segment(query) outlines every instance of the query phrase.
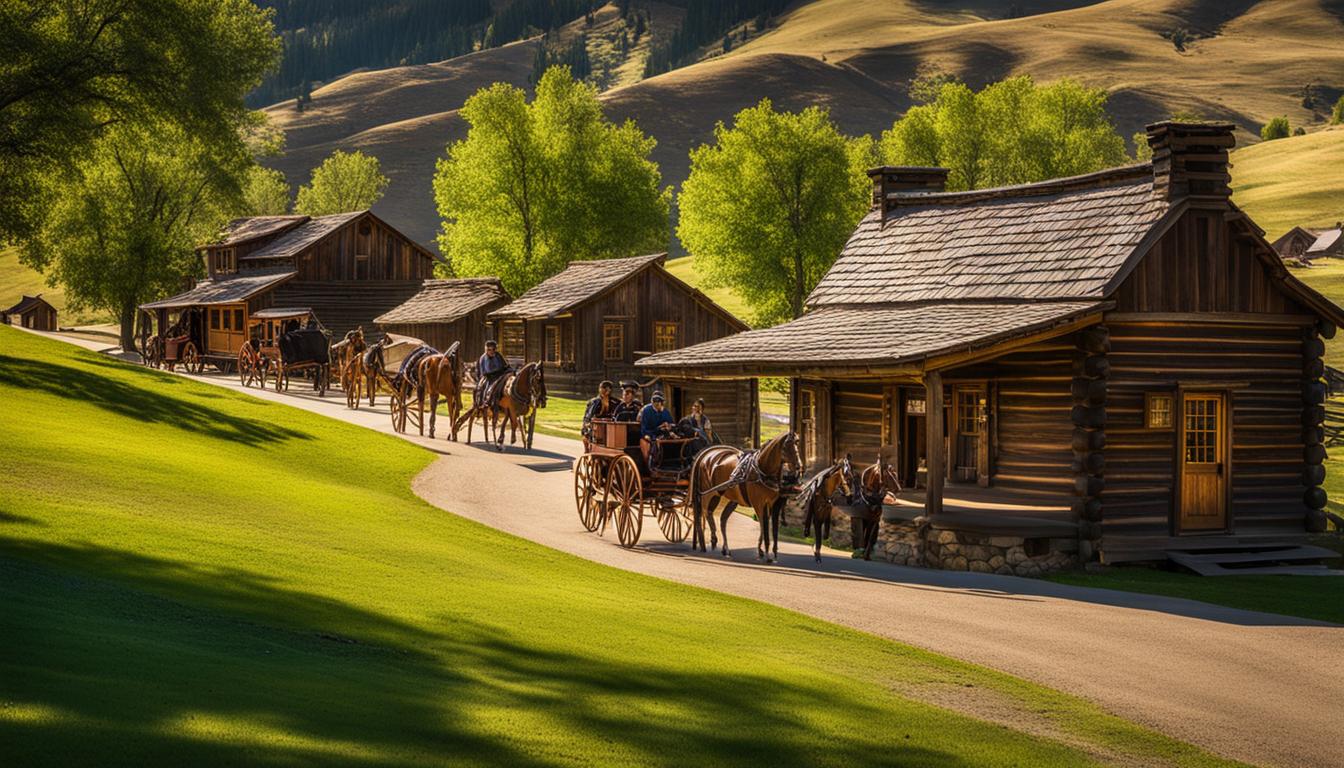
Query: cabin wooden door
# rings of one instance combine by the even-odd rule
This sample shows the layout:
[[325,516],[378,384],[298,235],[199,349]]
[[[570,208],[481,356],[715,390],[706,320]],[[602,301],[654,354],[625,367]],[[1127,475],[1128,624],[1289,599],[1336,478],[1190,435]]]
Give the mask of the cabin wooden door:
[[1182,418],[1180,424],[1180,503],[1178,527],[1180,532],[1195,532],[1227,529],[1228,474],[1227,469],[1228,431],[1227,399],[1224,393],[1186,392],[1182,399]]
[[953,405],[951,441],[952,449],[949,465],[950,479],[963,482],[988,481],[987,452],[988,447],[986,387],[982,384],[969,385],[958,385],[953,388]]

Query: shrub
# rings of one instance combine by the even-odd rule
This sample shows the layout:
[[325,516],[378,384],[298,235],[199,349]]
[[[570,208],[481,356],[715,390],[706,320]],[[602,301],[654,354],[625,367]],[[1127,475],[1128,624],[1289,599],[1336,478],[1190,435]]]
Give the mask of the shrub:
[[1333,124],[1344,124],[1344,95],[1342,95],[1336,102],[1333,108],[1330,122]]
[[1272,119],[1261,128],[1261,138],[1266,141],[1284,138],[1290,136],[1290,127],[1289,122],[1286,116],[1280,116]]
[[1292,135],[1297,136],[1301,136],[1306,134],[1305,129],[1301,126],[1299,126],[1293,130]]

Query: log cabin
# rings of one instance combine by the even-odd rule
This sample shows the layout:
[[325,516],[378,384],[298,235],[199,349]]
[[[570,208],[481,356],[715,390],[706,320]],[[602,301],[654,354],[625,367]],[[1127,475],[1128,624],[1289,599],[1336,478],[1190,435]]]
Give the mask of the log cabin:
[[35,296],[24,295],[19,302],[0,313],[0,322],[11,325],[15,325],[30,329],[44,331],[58,331],[57,310],[39,294]]
[[511,299],[498,278],[427,279],[419,292],[402,304],[375,318],[375,322],[380,331],[418,338],[438,350],[444,351],[454,342],[460,342],[463,355],[467,361],[480,354],[491,331],[486,317],[488,313],[508,303]]
[[746,325],[702,293],[665,270],[666,252],[634,257],[570,262],[566,268],[488,315],[502,353],[514,363],[541,359],[546,367],[548,388],[553,392],[584,398],[594,396],[600,380],[637,380],[643,385],[645,401],[654,389],[663,389],[674,415],[682,417],[696,398],[703,398],[718,433],[725,442],[749,446],[759,437],[757,389],[755,379],[705,380],[694,377],[639,378],[633,364],[641,357],[727,336],[747,329]]
[[1271,243],[1271,247],[1285,260],[1303,260],[1306,252],[1320,235],[1320,231],[1299,226],[1296,226]]
[[424,280],[432,277],[437,257],[368,210],[314,217],[300,215],[248,217],[229,222],[218,241],[198,247],[207,276],[185,293],[140,305],[156,319],[160,334],[170,325],[170,315],[189,316],[184,324],[209,362],[225,368],[233,362],[252,327],[251,314],[274,306],[310,309],[330,332],[338,336],[360,325],[371,331],[376,317],[402,303],[420,290]]
[[1212,572],[1234,562],[1282,563],[1313,560],[1320,552],[1302,545],[1309,533],[1325,529],[1323,340],[1333,336],[1344,311],[1291,275],[1259,229],[1231,200],[1227,159],[1234,126],[1164,122],[1147,127],[1153,162],[1009,188],[944,193],[945,168],[874,168],[873,205],[794,321],[644,358],[636,366],[650,374],[709,377],[786,376],[792,380],[791,415],[811,471],[847,454],[867,464],[881,457],[895,465],[904,488],[886,508],[880,542],[888,560],[911,565],[1030,575],[1087,562],[1173,561]]

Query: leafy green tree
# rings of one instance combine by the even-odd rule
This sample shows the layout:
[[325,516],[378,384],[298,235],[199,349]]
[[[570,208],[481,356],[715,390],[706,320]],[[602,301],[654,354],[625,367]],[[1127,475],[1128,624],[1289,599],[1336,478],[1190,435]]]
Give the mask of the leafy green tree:
[[382,173],[378,159],[358,151],[349,153],[337,149],[312,172],[310,183],[299,188],[295,205],[296,212],[312,216],[317,216],[368,209],[381,199],[389,182]]
[[1262,140],[1268,141],[1278,139],[1287,138],[1290,134],[1290,125],[1286,116],[1282,116],[1273,118],[1263,126],[1260,133]]
[[990,85],[978,92],[959,82],[943,82],[931,103],[912,108],[881,137],[880,152],[885,162],[893,164],[942,166],[949,168],[948,190],[960,190],[1024,183],[1094,171],[1126,163],[1125,142],[1112,125],[1106,111],[1106,93],[1100,89],[1088,89],[1068,79],[1040,87],[1027,76],[1018,76]]
[[94,146],[92,153],[73,168],[71,180],[56,194],[40,234],[26,240],[20,258],[44,272],[50,282],[61,284],[73,309],[106,310],[118,316],[122,349],[131,350],[138,304],[181,289],[184,282],[199,273],[202,265],[193,248],[217,233],[229,212],[241,204],[241,183],[253,161],[246,151],[220,152],[218,148],[192,141],[182,131],[160,125],[150,128],[127,124],[110,127]]
[[617,126],[604,118],[595,88],[573,79],[566,67],[552,67],[542,76],[531,104],[522,90],[500,82],[476,92],[460,110],[470,127],[466,138],[449,146],[447,156],[438,161],[432,189],[443,222],[438,241],[453,271],[461,275],[498,275],[515,295],[561,270],[570,260],[625,256],[666,247],[671,190],[662,188],[657,165],[648,159],[655,143],[630,121]]
[[1330,123],[1335,125],[1344,124],[1344,96],[1341,96],[1336,102],[1333,108],[1331,116]]
[[287,214],[290,208],[289,187],[282,172],[257,165],[249,169],[243,185],[243,199],[244,209],[248,215],[258,216]]
[[678,235],[713,284],[733,287],[753,309],[755,323],[765,325],[802,315],[804,299],[831,264],[869,204],[872,189],[865,172],[874,159],[871,138],[849,139],[841,134],[823,108],[811,107],[799,113],[777,112],[768,99],[737,114],[731,128],[719,123],[715,130],[715,141],[692,150],[690,173],[680,192]]
[[20,240],[36,233],[45,216],[54,176],[69,169],[90,152],[90,146],[109,125],[129,121],[162,121],[176,126],[197,141],[230,151],[240,140],[239,127],[249,119],[243,98],[276,63],[280,45],[272,30],[271,13],[246,0],[6,0],[0,4],[0,39],[5,47],[0,66],[0,242]]

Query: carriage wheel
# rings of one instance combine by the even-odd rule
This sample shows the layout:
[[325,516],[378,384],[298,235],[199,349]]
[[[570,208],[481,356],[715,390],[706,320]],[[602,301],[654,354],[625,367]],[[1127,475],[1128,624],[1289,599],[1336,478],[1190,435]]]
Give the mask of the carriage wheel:
[[586,454],[579,457],[574,468],[574,487],[576,507],[581,523],[587,531],[592,532],[597,530],[601,522],[601,510],[596,497],[599,486],[595,463],[591,456]]
[[193,374],[200,374],[203,370],[204,366],[194,342],[187,342],[182,349],[179,356],[179,362],[182,366],[185,372]]
[[642,528],[643,508],[643,496],[640,474],[634,461],[628,456],[622,456],[610,465],[608,480],[608,496],[616,503],[614,509],[618,538],[622,546],[632,547],[638,542]]
[[389,406],[391,419],[394,430],[399,433],[404,433],[406,428],[407,414],[408,404],[403,392],[399,389],[395,389],[389,395]]
[[684,498],[659,499],[656,511],[659,526],[664,536],[669,542],[676,543],[684,542],[689,533],[692,522],[689,518],[689,511]]
[[254,353],[249,344],[246,343],[240,348],[237,360],[237,370],[241,385],[245,387],[249,386],[257,379],[257,362],[255,358]]
[[284,386],[285,372],[284,366],[282,362],[277,361],[274,376],[274,388],[277,393],[281,392]]

